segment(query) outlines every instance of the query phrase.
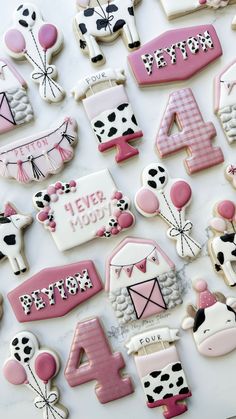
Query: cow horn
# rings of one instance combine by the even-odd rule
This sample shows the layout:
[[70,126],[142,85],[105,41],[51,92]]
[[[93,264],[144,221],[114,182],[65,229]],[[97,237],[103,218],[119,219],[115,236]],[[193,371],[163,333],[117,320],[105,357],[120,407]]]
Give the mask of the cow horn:
[[194,305],[190,304],[187,306],[187,313],[190,317],[194,318],[197,312],[197,309]]
[[226,302],[226,298],[222,293],[218,292],[214,292],[213,294],[217,300],[218,301],[225,304]]

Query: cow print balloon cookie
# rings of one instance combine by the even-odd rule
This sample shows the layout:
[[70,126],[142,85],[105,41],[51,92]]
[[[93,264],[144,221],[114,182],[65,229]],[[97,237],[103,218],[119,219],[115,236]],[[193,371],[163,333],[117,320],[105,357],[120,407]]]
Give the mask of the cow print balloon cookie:
[[21,214],[10,202],[6,203],[4,208],[4,212],[0,213],[0,261],[5,260],[3,259],[8,258],[13,271],[15,275],[19,275],[20,273],[24,273],[27,269],[27,264],[23,255],[23,243],[22,230],[26,227],[32,223],[32,217],[28,215]]
[[42,412],[44,419],[66,419],[68,416],[68,412],[66,408],[59,403],[60,395],[57,387],[52,382],[53,378],[57,375],[60,366],[58,356],[52,350],[40,348],[37,338],[32,333],[27,331],[23,331],[15,335],[10,344],[10,351],[11,355],[4,364],[3,373],[7,381],[14,385],[25,385],[35,394],[34,405],[38,410]]
[[57,70],[55,66],[50,64],[53,56],[61,50],[63,42],[63,37],[61,31],[54,25],[50,23],[45,23],[37,6],[31,3],[25,3],[19,5],[14,14],[14,26],[5,33],[4,38],[5,45],[10,56],[16,59],[27,59],[34,68],[30,78],[39,85],[39,90],[41,98],[49,102],[59,102],[64,98],[65,92],[55,81],[57,74]]
[[141,0],[77,0],[77,4],[79,11],[75,17],[74,22],[74,29],[79,41],[80,49],[89,56],[92,63],[96,65],[102,65],[105,61],[105,57],[98,44],[99,41],[110,42],[114,40],[121,34],[125,43],[129,50],[133,50],[139,48],[140,44],[140,39],[136,27],[134,12],[134,6]]
[[187,311],[188,316],[182,321],[182,328],[185,330],[192,328],[194,340],[198,350],[203,356],[215,357],[224,355],[236,349],[236,314],[235,310],[236,306],[236,298],[227,298],[222,294],[218,292],[211,293],[208,289],[206,281],[202,280],[198,280],[194,285],[194,289],[198,293],[196,306],[188,304]]
[[201,249],[201,245],[196,242],[190,235],[193,225],[191,221],[185,219],[185,209],[190,203],[192,195],[192,191],[190,185],[185,181],[181,179],[170,179],[168,173],[164,166],[158,163],[152,163],[145,168],[142,175],[142,179],[143,187],[136,193],[135,200],[135,204],[137,209],[143,216],[148,217],[159,216],[167,223],[168,227],[167,236],[176,242],[176,248],[178,255],[182,258],[193,258],[197,256]]

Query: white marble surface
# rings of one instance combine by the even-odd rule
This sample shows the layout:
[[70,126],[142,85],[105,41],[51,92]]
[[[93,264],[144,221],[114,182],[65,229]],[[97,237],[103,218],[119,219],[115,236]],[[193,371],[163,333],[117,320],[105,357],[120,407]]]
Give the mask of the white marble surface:
[[[64,254],[59,253],[50,237],[38,223],[34,222],[25,234],[26,244],[26,253],[30,266],[30,271],[20,278],[14,277],[7,262],[2,262],[0,289],[4,296],[4,316],[0,326],[0,366],[8,355],[8,342],[17,331],[27,329],[35,333],[42,344],[56,350],[61,358],[62,368],[56,381],[61,391],[61,401],[69,408],[71,419],[103,419],[128,417],[129,419],[162,418],[161,409],[146,409],[141,387],[132,358],[128,357],[122,345],[128,336],[136,330],[134,326],[122,332],[117,326],[115,316],[104,292],[99,294],[64,318],[24,325],[18,324],[5,295],[24,280],[44,267],[53,266],[90,258],[94,260],[103,279],[105,278],[104,259],[124,235],[108,241],[96,240]],[[107,154],[100,154],[97,150],[97,145],[81,104],[76,104],[69,92],[79,78],[93,72],[89,60],[80,53],[72,28],[72,21],[75,10],[74,2],[37,0],[45,18],[60,26],[65,36],[65,47],[55,61],[59,72],[59,81],[67,91],[67,98],[59,105],[50,105],[43,103],[38,94],[38,87],[28,79],[32,67],[26,62],[17,64],[17,68],[28,81],[29,93],[36,115],[35,122],[1,136],[1,145],[49,127],[64,114],[76,117],[80,128],[79,141],[74,159],[61,174],[51,178],[52,182],[58,179],[68,180],[105,167],[109,168],[119,188],[133,199],[135,191],[140,187],[140,172],[147,164],[158,159],[154,146],[154,139],[169,93],[175,89],[185,86],[192,88],[206,121],[213,121],[217,130],[216,144],[222,146],[226,162],[234,161],[235,145],[229,146],[213,111],[213,77],[229,62],[235,57],[235,47],[236,33],[231,30],[231,21],[236,12],[236,6],[231,6],[219,11],[205,10],[168,23],[158,0],[143,0],[136,11],[137,22],[143,43],[168,29],[213,22],[222,43],[224,53],[222,57],[199,74],[184,83],[145,89],[138,88],[127,66],[126,51],[121,39],[110,45],[103,46],[107,59],[107,66],[125,68],[127,76],[127,91],[133,105],[138,121],[144,132],[144,139],[139,144],[140,156],[120,166],[116,165],[113,151]],[[74,331],[76,322],[95,315],[100,316],[109,335],[113,348],[123,352],[127,365],[126,370],[133,378],[136,391],[133,395],[103,406],[97,401],[94,391],[94,383],[88,383],[74,389],[70,389],[64,378],[63,373]],[[235,370],[236,352],[218,359],[206,359],[196,351],[191,333],[182,331],[178,348],[193,395],[188,401],[189,411],[183,416],[187,419],[224,419],[236,415],[235,392]],[[191,264],[185,264],[176,256],[174,244],[165,237],[166,226],[158,219],[144,219],[137,213],[137,224],[129,234],[155,239],[175,262],[186,293],[183,306],[151,323],[178,327],[185,313],[185,306],[188,301],[194,301],[195,296],[190,289],[190,281],[196,277],[205,277],[211,288],[233,296],[236,291],[229,289],[213,271],[211,263],[204,248],[201,257]],[[188,211],[189,216],[195,224],[194,234],[197,240],[203,243],[207,240],[207,227],[213,204],[221,198],[235,199],[235,191],[225,179],[222,165],[189,177],[183,167],[184,151],[164,160],[171,175],[184,178],[190,181],[194,191],[193,201]],[[7,383],[0,372],[0,419],[11,419],[41,418],[41,412],[33,408],[31,392],[23,387],[16,388]],[[0,201],[2,206],[6,199],[13,202],[21,210],[33,214],[31,195],[41,187],[36,184],[25,187],[0,178]],[[0,19],[1,34],[10,26],[12,11],[20,1],[8,0],[1,6]],[[0,53],[4,54],[3,47],[0,43]],[[45,181],[41,186],[46,186],[50,181]]]

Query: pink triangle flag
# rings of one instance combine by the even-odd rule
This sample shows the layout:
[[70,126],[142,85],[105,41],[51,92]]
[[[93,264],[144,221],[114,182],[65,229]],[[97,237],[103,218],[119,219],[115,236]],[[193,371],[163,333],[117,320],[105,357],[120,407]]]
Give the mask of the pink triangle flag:
[[125,266],[124,265],[123,269],[126,273],[128,277],[131,277],[134,265],[132,264],[133,265]]
[[148,256],[148,260],[156,264],[159,264],[159,260],[157,251],[155,248],[154,251]]
[[135,265],[138,269],[144,273],[146,272],[146,258],[141,261],[135,264]]
[[114,273],[115,272],[117,278],[121,277],[120,276],[120,272],[121,274],[122,267],[115,267]]

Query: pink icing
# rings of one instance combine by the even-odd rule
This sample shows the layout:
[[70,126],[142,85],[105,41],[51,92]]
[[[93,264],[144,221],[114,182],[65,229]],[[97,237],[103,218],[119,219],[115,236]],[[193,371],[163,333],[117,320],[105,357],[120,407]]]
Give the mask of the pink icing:
[[11,384],[16,385],[27,384],[27,376],[26,372],[24,368],[18,361],[11,359],[4,364],[3,371],[4,376]]
[[52,378],[53,378],[56,373],[57,369],[57,365],[56,360],[51,353],[44,352],[40,354],[36,357],[35,364],[35,371],[38,377],[45,383],[46,383]]
[[228,200],[223,200],[225,201],[221,201],[217,206],[217,210],[219,214],[220,215],[224,218],[231,221],[232,220],[233,220],[235,213],[235,205],[232,201]]
[[43,25],[42,25],[40,29],[39,28],[38,36],[39,42],[42,47],[45,51],[52,47],[56,42],[57,41],[58,33],[57,29],[54,25],[47,23]]
[[180,180],[175,182],[172,186],[170,190],[170,195],[172,202],[177,209],[180,210],[188,203],[191,198],[192,192],[190,186],[187,182]]
[[98,147],[99,151],[103,152],[107,150],[116,146],[117,148],[117,154],[115,158],[117,163],[124,161],[139,154],[139,151],[128,143],[133,140],[134,140],[143,136],[143,135],[142,131],[138,131],[134,133],[127,135],[102,143],[100,143]]
[[159,202],[156,196],[153,192],[148,189],[143,188],[137,193],[136,197],[136,201],[138,205],[141,210],[148,214],[154,214],[158,212],[159,206]]
[[162,399],[164,400],[159,400],[153,403],[151,403],[147,402],[147,406],[150,408],[153,408],[161,406],[165,406],[165,410],[163,414],[165,418],[166,419],[170,419],[177,416],[181,415],[189,409],[185,403],[179,403],[179,402],[184,400],[184,399],[192,396],[191,392],[189,392],[182,395],[178,395],[168,398]]
[[126,212],[122,212],[121,215],[118,216],[118,222],[119,226],[123,229],[123,228],[127,228],[131,227],[134,221],[133,216],[131,213]]
[[19,30],[15,29],[11,29],[7,31],[4,38],[6,46],[10,49],[9,50],[15,53],[19,53],[23,52],[26,46],[25,40],[24,37]]

